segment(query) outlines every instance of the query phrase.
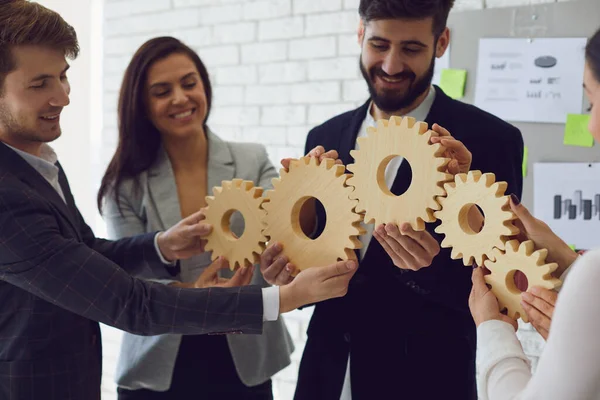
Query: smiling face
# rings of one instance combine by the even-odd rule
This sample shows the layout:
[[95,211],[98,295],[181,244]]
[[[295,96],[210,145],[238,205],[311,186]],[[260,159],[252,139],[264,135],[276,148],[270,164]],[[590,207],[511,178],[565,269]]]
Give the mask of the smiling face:
[[359,41],[362,47],[360,67],[364,78],[368,85],[372,100],[379,109],[387,113],[397,112],[403,109],[416,107],[429,88],[434,74],[435,58],[443,55],[448,45],[449,39],[449,32],[446,28],[437,41],[433,31],[433,17],[418,20],[402,19],[374,20],[362,23],[359,29]]
[[207,112],[207,99],[205,89],[199,73],[194,63],[187,55],[175,53],[165,58],[157,61],[148,69],[146,88],[146,101],[148,113],[153,124],[164,138],[187,138],[204,132],[203,127]]
[[15,60],[16,68],[6,76],[0,95],[0,138],[9,145],[31,153],[36,154],[41,144],[53,141],[61,135],[60,122],[60,115],[63,108],[69,104],[70,86],[65,73],[69,67],[66,61],[63,51],[41,46],[17,46],[12,49],[12,54]]
[[590,103],[590,112],[591,116],[588,128],[594,138],[598,142],[600,142],[600,83],[589,64],[590,63],[586,63],[584,74],[584,85],[585,93]]

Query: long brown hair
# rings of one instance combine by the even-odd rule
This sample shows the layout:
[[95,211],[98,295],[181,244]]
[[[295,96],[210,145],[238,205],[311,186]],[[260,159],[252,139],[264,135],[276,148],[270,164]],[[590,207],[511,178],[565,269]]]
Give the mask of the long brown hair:
[[56,12],[48,9],[37,3],[21,0],[0,0],[0,95],[6,76],[17,67],[11,51],[15,46],[40,45],[63,51],[65,56],[73,59],[77,57],[79,52],[79,47],[76,33],[73,27],[65,22],[63,18]]
[[139,189],[138,175],[149,168],[156,159],[161,143],[161,135],[150,119],[145,98],[145,87],[149,68],[156,62],[176,53],[186,55],[194,62],[204,86],[207,103],[207,111],[204,123],[205,127],[210,112],[212,97],[212,90],[207,70],[197,53],[180,41],[172,37],[158,37],[148,41],[139,48],[133,57],[126,70],[120,92],[118,104],[118,124],[119,138],[116,151],[112,158],[102,179],[97,198],[98,209],[102,214],[102,201],[108,195],[113,195],[120,210],[119,196],[115,195],[124,179],[134,178],[134,191]]
[[592,37],[589,41],[586,50],[586,59],[590,68],[592,71],[597,81],[600,82],[600,30],[598,30]]

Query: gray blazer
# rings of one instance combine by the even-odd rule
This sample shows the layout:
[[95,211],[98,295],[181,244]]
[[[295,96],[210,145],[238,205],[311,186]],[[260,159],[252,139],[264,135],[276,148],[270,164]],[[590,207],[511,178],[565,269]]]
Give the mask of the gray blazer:
[[[113,198],[107,199],[104,210],[109,234],[112,238],[120,238],[157,230],[165,230],[182,220],[173,169],[165,151],[161,148],[155,164],[139,176],[140,187],[137,193],[133,187],[133,181],[125,181],[118,192],[123,216],[119,211]],[[132,390],[143,388],[164,392],[170,387],[174,366],[182,335],[165,335],[146,337],[124,333],[116,375],[117,386]],[[294,349],[293,343],[282,319],[264,323],[263,335],[226,335],[233,360],[241,381],[248,386],[254,386],[262,383],[290,364],[290,356]],[[208,194],[212,196],[212,188],[221,185],[222,181],[237,178],[253,181],[258,187],[271,188],[271,179],[279,175],[269,160],[264,146],[256,144],[225,142],[208,130]],[[166,272],[161,276],[142,273],[140,277],[156,281],[171,282],[175,279],[185,282],[194,281],[206,266],[210,264],[210,252],[181,262],[181,273],[175,278]],[[252,285],[268,286],[256,265]],[[231,230],[238,234],[243,233],[243,219],[234,217]],[[215,360],[202,360],[200,354],[197,362],[219,362]],[[230,271],[223,271],[224,278],[231,276]]]

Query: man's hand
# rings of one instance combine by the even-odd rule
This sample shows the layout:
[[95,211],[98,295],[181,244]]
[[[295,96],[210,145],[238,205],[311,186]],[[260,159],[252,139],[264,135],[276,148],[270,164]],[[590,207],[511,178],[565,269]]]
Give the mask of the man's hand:
[[390,257],[396,267],[416,271],[424,267],[430,266],[433,259],[440,251],[440,247],[437,241],[426,231],[414,231],[409,223],[404,223],[399,230],[397,225],[393,224],[380,225],[374,230],[373,235],[379,242]]
[[157,242],[159,249],[166,260],[173,261],[180,259],[186,259],[204,252],[204,247],[206,242],[203,238],[210,234],[212,230],[212,226],[204,222],[205,217],[203,209],[184,219],[166,231],[158,234]]
[[523,292],[521,296],[522,300],[521,304],[527,315],[529,321],[542,337],[547,340],[558,294],[556,291],[538,287],[532,287],[527,292]]
[[575,260],[579,255],[574,251],[559,237],[554,233],[546,223],[532,216],[528,209],[519,202],[517,196],[511,195],[510,200],[510,205],[511,209],[518,218],[514,223],[519,229],[520,233],[516,238],[521,241],[532,240],[536,248],[544,248],[548,250],[548,254],[546,260],[548,262],[554,262],[558,264],[558,268],[553,273],[554,277],[559,278],[563,273]]
[[[343,164],[339,157],[338,152],[335,150],[325,151],[324,146],[317,146],[309,152],[306,156],[311,157],[317,158],[321,163],[324,159],[329,158],[335,160],[336,164]],[[291,158],[286,158],[281,160],[281,164],[285,171],[289,171],[289,166],[293,159]]]
[[349,281],[357,270],[357,265],[356,261],[348,261],[344,262],[340,262],[324,267],[313,267],[300,272],[290,284],[280,287],[280,313],[288,312],[307,304],[311,304],[338,297],[343,297],[347,293]]
[[436,136],[432,136],[430,140],[431,144],[439,143],[447,149],[442,156],[451,159],[447,166],[447,172],[454,175],[460,173],[467,173],[470,169],[472,158],[472,154],[461,141],[457,140],[451,135],[449,131],[437,124],[433,124],[432,130]]
[[473,270],[472,279],[473,284],[469,299],[469,307],[476,326],[477,326],[486,321],[495,319],[503,321],[512,325],[516,331],[518,327],[517,321],[501,313],[500,314],[499,305],[496,297],[491,291],[486,284],[484,276],[485,275],[484,271],[485,267],[478,267]]
[[261,254],[260,270],[266,282],[272,285],[277,285],[279,286],[289,284],[294,279],[292,274],[294,274],[295,268],[292,264],[288,263],[288,258],[281,254],[283,249],[282,245],[278,243],[271,243],[267,249]]

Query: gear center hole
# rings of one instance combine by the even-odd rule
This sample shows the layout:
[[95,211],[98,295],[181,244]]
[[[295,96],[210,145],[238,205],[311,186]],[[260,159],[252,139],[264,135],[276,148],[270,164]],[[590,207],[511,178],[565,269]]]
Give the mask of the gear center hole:
[[233,240],[237,240],[242,237],[245,230],[245,221],[242,213],[237,210],[233,209],[228,211],[224,214],[221,222],[222,230],[229,239]]
[[[324,210],[324,207],[320,200],[314,197],[307,196],[298,200],[294,206],[292,212],[292,227],[295,233],[300,236],[310,240],[315,240],[321,236],[322,232],[315,232],[315,227],[316,220],[311,216],[315,214],[315,210]],[[302,221],[301,216],[304,215],[308,215],[312,217]]]
[[528,288],[528,281],[527,277],[521,270],[516,270],[511,272],[507,278],[508,281],[512,283],[512,285],[506,287],[514,286],[519,293],[526,292]]
[[466,233],[470,235],[475,235],[481,232],[485,225],[485,215],[482,209],[478,205],[473,203],[470,203],[463,206],[459,214],[459,223],[462,230]]
[[[388,195],[400,196],[407,192],[412,183],[412,168],[408,160],[401,156],[392,155],[384,159],[377,171],[377,180],[381,190]],[[410,173],[411,181],[408,185],[402,185],[402,187],[393,187],[393,182],[388,183],[386,178],[392,170],[396,173],[401,164],[405,164],[408,169],[407,173]]]

